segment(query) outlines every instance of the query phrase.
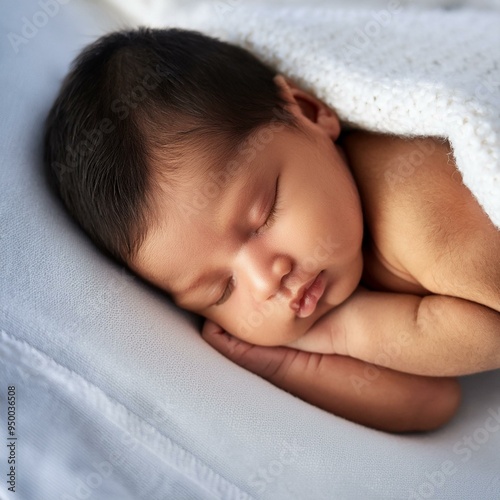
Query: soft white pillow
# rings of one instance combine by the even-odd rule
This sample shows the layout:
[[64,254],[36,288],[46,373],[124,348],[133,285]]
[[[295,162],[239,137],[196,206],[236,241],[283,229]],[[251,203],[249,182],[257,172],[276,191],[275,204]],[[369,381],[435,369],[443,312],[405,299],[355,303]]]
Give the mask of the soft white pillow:
[[0,114],[1,118],[0,201],[0,359],[1,431],[3,445],[8,441],[5,409],[9,386],[16,386],[15,494],[8,491],[6,454],[1,462],[0,498],[26,499],[134,499],[251,498],[275,499],[497,498],[499,489],[500,424],[494,427],[494,416],[500,420],[500,381],[497,372],[464,378],[465,401],[457,417],[446,428],[429,435],[393,436],[359,426],[311,406],[226,360],[201,340],[196,318],[175,308],[166,297],[100,254],[49,192],[42,173],[41,136],[43,121],[70,63],[81,48],[106,31],[124,26],[103,9],[82,1],[43,0],[36,2],[21,0],[4,6],[1,21]]

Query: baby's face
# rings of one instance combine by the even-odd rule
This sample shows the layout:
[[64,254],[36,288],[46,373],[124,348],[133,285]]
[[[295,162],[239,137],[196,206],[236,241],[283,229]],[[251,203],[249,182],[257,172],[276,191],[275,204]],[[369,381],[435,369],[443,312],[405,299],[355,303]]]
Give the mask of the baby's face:
[[307,136],[279,125],[271,125],[237,156],[233,168],[224,174],[198,174],[185,181],[184,186],[164,208],[164,227],[149,234],[131,268],[147,280],[170,293],[176,304],[214,321],[235,336],[257,345],[285,345],[303,335],[317,319],[347,298],[359,284],[363,266],[361,247],[363,232],[362,211],[358,191],[342,152],[333,141],[338,134],[332,121],[337,117],[311,113],[311,108],[298,106],[300,96],[294,95],[298,100],[289,108],[309,132]]

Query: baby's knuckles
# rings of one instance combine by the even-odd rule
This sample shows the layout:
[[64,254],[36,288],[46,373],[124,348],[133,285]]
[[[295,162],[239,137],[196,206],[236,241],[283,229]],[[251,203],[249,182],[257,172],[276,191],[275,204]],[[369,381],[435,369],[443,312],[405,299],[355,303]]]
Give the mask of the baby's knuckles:
[[228,334],[218,325],[210,320],[206,320],[202,332],[202,338],[218,351],[233,362],[281,387],[292,387],[298,375],[317,367],[321,356],[279,346],[275,347],[259,346],[248,343]]

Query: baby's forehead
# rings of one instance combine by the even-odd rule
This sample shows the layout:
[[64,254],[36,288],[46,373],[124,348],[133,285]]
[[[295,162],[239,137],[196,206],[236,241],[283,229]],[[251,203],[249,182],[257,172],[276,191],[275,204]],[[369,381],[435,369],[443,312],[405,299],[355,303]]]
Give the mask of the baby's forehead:
[[[289,127],[284,124],[273,121],[260,125],[248,134],[241,137],[236,133],[219,131],[211,132],[199,131],[196,127],[192,128],[190,124],[180,124],[181,128],[175,132],[175,136],[183,136],[182,141],[176,143],[173,148],[160,148],[156,170],[168,184],[170,175],[175,169],[175,177],[187,184],[192,185],[197,183],[204,186],[203,190],[207,193],[225,189],[244,176],[249,180],[260,175],[258,166],[274,160],[283,148],[288,149],[290,145],[303,138],[303,130]],[[174,169],[168,168],[164,169],[162,165],[173,165]]]
[[255,164],[255,158],[246,158],[242,150],[230,151],[221,151],[222,147],[220,143],[214,141],[212,145],[205,147],[202,151],[192,148],[183,154],[181,159],[175,162],[173,169],[160,170],[157,178],[160,184],[170,186],[172,195],[176,192],[187,195],[193,195],[197,204],[200,204],[202,200],[214,200],[220,197],[225,191],[234,187],[241,181],[250,181],[259,177],[259,170]]
[[[300,147],[304,138],[295,131],[284,128],[277,130],[272,134],[265,135],[266,127],[255,131],[243,140],[232,144],[226,141],[217,142],[216,137],[209,137],[192,145],[196,147],[181,151],[173,170],[166,169],[160,173],[159,184],[161,188],[159,194],[153,197],[161,203],[165,200],[170,206],[160,208],[163,213],[170,213],[169,219],[180,215],[184,225],[193,221],[194,217],[203,217],[207,211],[217,210],[218,204],[226,198],[228,194],[235,194],[241,198],[241,203],[249,203],[269,186],[273,184],[271,173],[277,165],[284,164],[294,148]],[[234,203],[229,204],[234,207]]]

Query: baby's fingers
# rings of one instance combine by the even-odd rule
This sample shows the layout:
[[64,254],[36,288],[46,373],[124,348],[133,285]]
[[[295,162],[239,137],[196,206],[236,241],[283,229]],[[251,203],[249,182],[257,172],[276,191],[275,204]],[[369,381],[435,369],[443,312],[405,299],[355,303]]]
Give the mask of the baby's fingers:
[[254,345],[240,340],[226,333],[223,329],[214,327],[210,325],[202,330],[202,338],[219,352],[232,361],[246,369],[262,377],[275,383],[286,374],[298,353],[297,351],[283,347],[271,347]]
[[202,336],[206,334],[211,335],[215,333],[225,333],[224,329],[221,326],[210,320],[206,319],[202,328]]

